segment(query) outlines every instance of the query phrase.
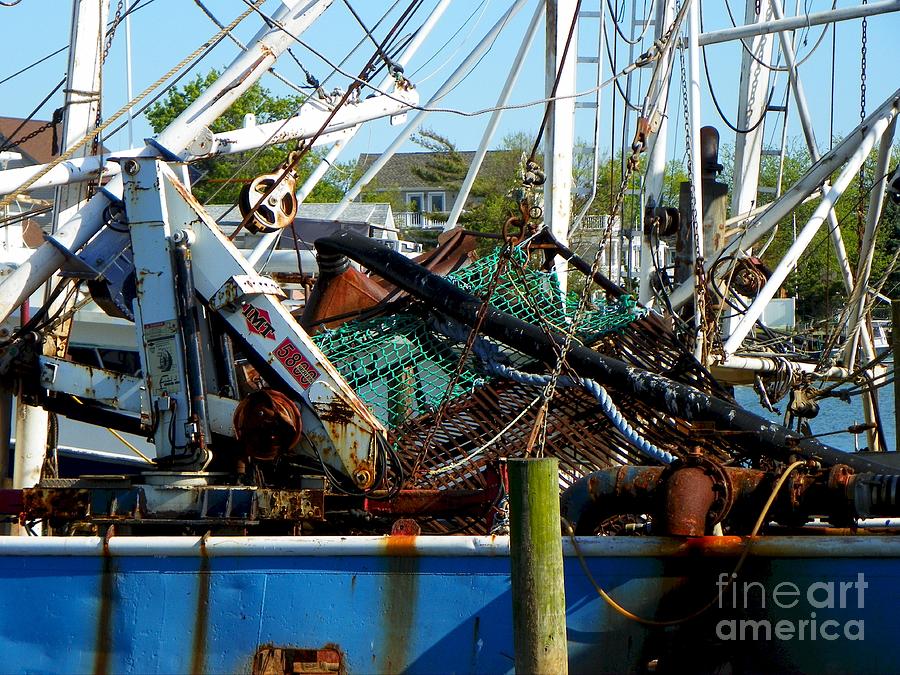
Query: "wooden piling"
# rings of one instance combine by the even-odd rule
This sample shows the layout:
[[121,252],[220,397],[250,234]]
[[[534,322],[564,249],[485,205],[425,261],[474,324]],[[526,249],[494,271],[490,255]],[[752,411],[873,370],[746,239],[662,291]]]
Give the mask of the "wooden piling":
[[558,462],[556,458],[510,459],[508,463],[510,511],[510,548],[515,658],[515,672],[555,675],[567,673],[567,653],[564,582],[559,502]]

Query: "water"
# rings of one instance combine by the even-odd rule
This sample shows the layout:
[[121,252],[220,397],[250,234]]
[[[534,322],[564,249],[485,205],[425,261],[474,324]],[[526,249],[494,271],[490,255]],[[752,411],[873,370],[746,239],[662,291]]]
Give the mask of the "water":
[[[845,430],[851,425],[864,423],[865,421],[860,397],[853,397],[849,403],[836,398],[827,398],[819,401],[820,407],[819,415],[809,422],[814,435],[834,431]],[[892,451],[896,449],[895,418],[895,403],[893,393],[893,385],[889,384],[879,390],[880,413],[887,449]],[[765,410],[760,404],[756,393],[751,386],[735,387],[735,395],[738,402],[747,409],[768,419],[782,423],[783,417]],[[854,435],[846,432],[823,437],[822,442],[845,451],[855,451]],[[864,431],[857,436],[858,447],[862,449],[867,445],[866,435]],[[788,401],[787,397],[774,406],[784,412]]]

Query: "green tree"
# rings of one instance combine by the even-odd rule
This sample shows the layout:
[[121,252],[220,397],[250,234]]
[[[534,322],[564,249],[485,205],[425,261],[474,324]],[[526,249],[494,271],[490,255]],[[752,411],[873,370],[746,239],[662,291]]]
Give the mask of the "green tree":
[[[198,162],[194,166],[202,176],[193,184],[193,192],[202,203],[234,203],[243,185],[259,175],[276,171],[286,159],[291,148],[285,143],[249,152],[223,156]],[[215,134],[243,127],[245,114],[253,114],[259,124],[285,119],[296,114],[304,100],[302,96],[275,96],[267,89],[256,82],[209,127]],[[212,70],[204,75],[197,75],[182,86],[169,89],[165,98],[153,105],[147,112],[147,117],[154,132],[158,133],[167,126],[219,77],[218,71]],[[310,202],[337,202],[346,191],[346,173],[343,166],[336,171],[331,170],[306,199]],[[320,160],[319,153],[311,152],[298,165],[298,187]]]

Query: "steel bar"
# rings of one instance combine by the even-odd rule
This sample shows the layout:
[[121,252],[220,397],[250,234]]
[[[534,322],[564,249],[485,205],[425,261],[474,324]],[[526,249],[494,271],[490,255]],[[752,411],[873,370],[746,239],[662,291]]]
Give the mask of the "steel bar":
[[[24,538],[0,537],[0,556],[93,557],[147,557],[222,558],[266,556],[316,558],[365,557],[380,559],[398,556],[470,558],[509,556],[509,538],[502,536],[417,536],[388,547],[383,536],[255,536],[237,537],[153,536],[75,537]],[[565,557],[633,558],[640,559],[673,557],[695,560],[698,555],[728,560],[738,557],[746,551],[747,539],[740,537],[711,537],[697,540],[674,537],[604,537],[591,536],[577,538],[578,552],[567,537],[561,542]],[[874,558],[888,560],[900,558],[900,537],[796,536],[756,537],[749,555],[751,559],[831,559],[839,550],[841,558],[854,559]]]
[[862,324],[864,318],[868,287],[875,250],[875,238],[878,224],[882,212],[891,158],[891,151],[895,133],[896,119],[891,122],[881,140],[875,171],[876,182],[869,195],[866,225],[861,245],[854,290],[849,302],[851,312],[847,326],[849,339],[844,356],[844,361],[848,370],[854,369],[860,331],[867,330]]
[[[543,156],[546,178],[544,189],[544,224],[562,244],[568,243],[568,234],[571,217],[572,169],[573,156],[576,70],[578,33],[577,28],[577,11],[580,3],[575,0],[547,0],[545,52],[545,98],[551,99],[545,119],[544,150]],[[564,262],[558,260],[554,262],[558,281],[564,294],[567,289],[567,268]]]
[[[734,156],[734,175],[732,183],[731,215],[749,212],[757,205],[760,163],[765,123],[760,122],[762,116],[767,114],[768,96],[772,72],[761,64],[771,61],[773,40],[764,34],[754,37],[742,54],[737,123],[738,129],[748,131],[736,133]],[[745,11],[745,22],[763,24],[773,16],[771,5],[767,5],[757,13],[755,0],[747,0]],[[751,124],[756,126],[750,131]]]
[[[335,142],[324,157],[306,179],[297,191],[296,195],[298,204],[302,204],[318,183],[333,166],[347,145],[362,126],[358,124],[345,130],[346,137]],[[430,34],[449,5],[450,0],[440,0],[439,4],[434,8],[425,21],[415,34],[413,39],[396,61],[401,67],[405,67]],[[257,244],[247,258],[250,263],[254,265],[273,247],[280,236],[280,232],[271,232],[261,237]],[[393,76],[389,74],[379,84],[378,89],[385,92],[394,80]]]
[[544,3],[538,3],[512,64],[508,76],[497,100],[496,109],[492,114],[484,131],[478,148],[456,197],[452,208],[444,226],[445,231],[455,227],[462,212],[472,187],[480,169],[503,113],[503,108],[507,104],[520,75],[527,55],[536,34],[540,19],[544,12]]
[[[516,0],[487,33],[464,61],[460,64],[431,98],[425,108],[438,104],[469,72],[487,50],[493,45],[495,40],[511,18],[526,4],[528,0]],[[350,202],[357,198],[362,189],[367,185],[406,141],[424,122],[431,113],[427,110],[419,110],[401,131],[390,145],[367,170],[329,215],[328,219],[337,219],[346,209]]]
[[[329,105],[317,100],[310,100],[299,115],[287,119],[214,134],[206,149],[195,154],[186,150],[179,154],[183,160],[188,162],[247,151],[269,144],[309,138],[315,135],[331,112]],[[391,96],[377,96],[363,100],[357,104],[345,106],[335,117],[318,140],[326,142],[345,137],[335,135],[356,128],[360,123],[387,116],[401,114],[418,103],[418,93],[414,90],[394,92]],[[55,167],[32,186],[31,190],[57,185],[93,180],[101,176],[108,178],[120,174],[120,167],[117,159],[145,155],[145,147],[126,149],[105,154],[73,159]],[[0,194],[7,194],[27,180],[44,169],[47,165],[35,165],[0,172]]]
[[[283,3],[273,17],[287,32],[275,26],[264,26],[247,50],[239,55],[211,87],[168,126],[157,139],[159,145],[176,154],[190,145],[202,129],[216,119],[269,69],[276,59],[294,40],[287,33],[300,34],[331,4],[332,0],[309,0],[305,2]],[[55,272],[64,264],[66,257],[56,245],[47,242],[37,249],[26,262],[19,267],[0,284],[0,320],[4,320]],[[103,228],[103,213],[110,201],[106,194],[121,195],[123,183],[119,175],[105,185],[105,191],[97,194],[53,236],[58,245],[71,251],[78,250]],[[148,147],[144,152],[149,156],[156,156],[157,150]]]
[[884,133],[890,122],[883,117],[875,123],[865,136],[863,142],[850,159],[838,178],[827,192],[808,222],[800,232],[792,245],[785,254],[724,345],[725,355],[734,354],[761,315],[765,308],[796,264],[799,258],[823,223],[836,202],[860,169],[875,143]]
[[790,31],[835,22],[882,14],[891,12],[900,11],[900,0],[887,0],[880,2],[876,2],[831,10],[806,14],[748,25],[707,32],[700,36],[699,43],[702,46],[749,38],[784,31]]
[[[818,148],[806,98],[797,67],[793,46],[789,37],[784,31],[778,34],[785,61],[788,68],[790,85],[797,105],[797,112],[799,117],[809,153],[813,162],[819,161],[821,155]],[[833,208],[827,215],[829,227],[829,235],[832,241],[845,289],[848,294],[852,294],[854,282],[849,259],[838,222]],[[770,0],[770,6],[777,20],[784,17],[778,0]],[[875,357],[871,345],[871,341],[864,338],[864,346],[870,357]]]
[[[648,156],[648,169],[644,184],[644,201],[647,206],[657,207],[662,206],[661,199],[663,190],[667,155],[668,124],[669,116],[661,113],[658,131],[650,136],[650,146]],[[640,262],[640,275],[638,293],[639,302],[649,307],[653,298],[651,283],[653,276],[654,255],[650,233],[642,215]],[[652,79],[650,87],[655,91],[648,91],[648,99],[668,102],[672,78],[668,77],[677,54],[675,49],[668,49],[664,56],[665,64],[661,77]],[[655,35],[656,40],[661,39],[665,31],[675,17],[675,0],[663,0],[657,4]],[[601,40],[606,39],[601,26]]]
[[[900,89],[898,89],[858,126],[809,168],[806,174],[752,222],[743,233],[735,237],[721,250],[709,256],[705,268],[708,273],[716,260],[722,257],[733,254],[741,249],[751,246],[810,195],[819,189],[831,175],[845,164],[873,124],[881,120],[889,121],[895,117],[900,107]],[[685,281],[670,294],[670,302],[676,310],[691,299],[693,284]]]

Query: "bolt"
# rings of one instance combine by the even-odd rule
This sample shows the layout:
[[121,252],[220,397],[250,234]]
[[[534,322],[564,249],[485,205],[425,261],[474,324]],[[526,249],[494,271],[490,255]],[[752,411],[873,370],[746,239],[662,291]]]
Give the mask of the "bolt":
[[371,473],[367,470],[360,470],[355,473],[354,478],[355,482],[360,486],[368,486],[371,482]]
[[193,239],[193,233],[188,230],[183,229],[175,232],[171,235],[171,239],[174,244],[179,245],[183,244],[188,246],[192,243]]
[[137,174],[139,170],[140,166],[136,160],[132,159],[127,159],[123,164],[123,171],[127,174],[132,176]]

